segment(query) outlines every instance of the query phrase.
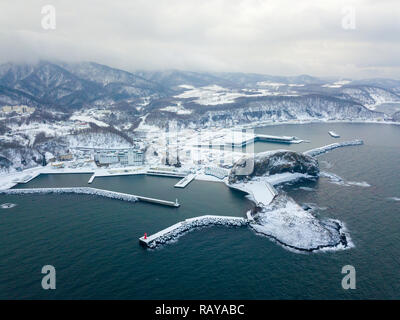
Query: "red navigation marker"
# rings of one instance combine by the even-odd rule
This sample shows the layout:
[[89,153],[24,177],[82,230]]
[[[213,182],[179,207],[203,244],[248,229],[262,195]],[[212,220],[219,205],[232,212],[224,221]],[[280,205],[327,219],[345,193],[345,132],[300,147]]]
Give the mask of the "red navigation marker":
[[147,233],[144,234],[144,239],[147,239]]

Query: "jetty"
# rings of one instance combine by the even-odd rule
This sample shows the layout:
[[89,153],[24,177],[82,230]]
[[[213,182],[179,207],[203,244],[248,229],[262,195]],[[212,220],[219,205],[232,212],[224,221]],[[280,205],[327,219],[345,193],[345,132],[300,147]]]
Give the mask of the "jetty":
[[324,146],[316,148],[303,152],[303,154],[311,156],[316,156],[327,152],[334,149],[347,146],[363,145],[363,140],[356,139],[356,140],[347,141],[338,143],[334,143]]
[[88,182],[88,184],[91,184],[96,176],[96,173],[93,173],[93,174],[90,178]]
[[69,188],[24,188],[14,189],[0,190],[0,194],[64,194],[68,193],[77,194],[87,194],[101,196],[109,198],[132,202],[140,201],[173,207],[179,207],[180,205],[177,199],[174,203],[174,201],[170,201],[147,197],[124,193],[107,190],[88,187],[73,187]]
[[180,207],[180,205],[177,199],[176,200],[175,202],[171,201],[164,200],[153,198],[141,196],[135,195],[135,197],[137,197],[139,201],[147,202],[157,204],[174,207]]
[[182,173],[178,172],[163,170],[153,170],[149,169],[151,170],[147,170],[146,174],[149,175],[160,176],[175,177],[179,177],[183,178],[186,177],[186,173]]
[[277,136],[261,134],[255,134],[254,136],[244,140],[235,142],[236,141],[233,141],[226,144],[232,147],[244,147],[248,144],[251,144],[257,142],[268,142],[277,143],[294,144],[298,144],[304,141],[300,140],[295,137],[291,136]]
[[144,246],[151,248],[155,248],[159,245],[175,239],[184,233],[192,229],[210,225],[242,226],[246,225],[248,224],[248,220],[244,218],[240,217],[225,216],[207,215],[186,219],[149,236],[145,235],[139,238],[139,243]]
[[196,175],[194,174],[190,174],[188,175],[182,179],[177,183],[173,186],[175,187],[178,188],[184,188],[195,179]]
[[275,143],[294,144],[298,144],[304,142],[304,140],[299,139],[293,136],[277,136],[261,134],[248,134],[240,135],[240,134],[233,137],[228,136],[223,139],[218,139],[212,143],[204,144],[200,144],[194,145],[195,147],[222,148],[226,147],[233,148],[241,148],[245,147],[249,144],[252,144],[256,142],[268,142]]

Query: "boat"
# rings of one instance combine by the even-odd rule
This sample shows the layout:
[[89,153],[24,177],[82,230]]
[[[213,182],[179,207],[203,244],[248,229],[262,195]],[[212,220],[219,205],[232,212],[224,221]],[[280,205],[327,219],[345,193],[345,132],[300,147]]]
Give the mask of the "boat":
[[335,138],[339,138],[340,136],[340,135],[333,131],[328,131],[329,135]]

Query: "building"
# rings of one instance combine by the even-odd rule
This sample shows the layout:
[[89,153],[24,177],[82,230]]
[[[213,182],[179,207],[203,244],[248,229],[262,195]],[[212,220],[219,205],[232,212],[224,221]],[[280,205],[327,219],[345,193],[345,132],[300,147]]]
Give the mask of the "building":
[[143,165],[144,161],[144,156],[143,152],[135,149],[130,148],[128,149],[111,149],[101,150],[95,151],[94,158],[95,162],[101,165],[105,165],[116,164],[118,163],[124,166],[138,166]]
[[94,157],[95,162],[99,163],[101,165],[107,165],[117,163],[119,162],[117,153],[116,152],[106,151],[96,151]]
[[34,112],[35,110],[35,108],[26,106],[27,105],[18,105],[14,106],[3,106],[1,109],[2,112],[6,114],[9,113],[15,112],[19,114],[30,114]]
[[59,161],[69,161],[73,159],[73,155],[69,153],[67,154],[59,155],[58,157]]
[[62,162],[55,162],[51,163],[51,165],[52,167],[57,169],[64,168],[64,163]]

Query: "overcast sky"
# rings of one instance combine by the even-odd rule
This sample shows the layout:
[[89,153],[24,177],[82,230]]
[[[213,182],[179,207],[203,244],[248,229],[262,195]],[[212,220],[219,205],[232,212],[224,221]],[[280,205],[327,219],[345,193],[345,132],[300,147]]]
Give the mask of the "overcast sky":
[[[387,77],[400,79],[400,2],[396,0],[356,0],[352,1],[330,0],[275,0],[271,1],[255,0],[88,0],[32,1],[0,0],[0,63],[11,61],[30,62],[40,59],[75,61],[89,60],[132,71],[140,69],[177,69],[199,71],[214,71],[253,72],[280,75],[310,74],[316,76],[334,76],[355,78],[368,77]],[[42,6],[52,4],[56,11],[56,29],[44,30],[42,26]],[[353,7],[355,11],[355,21],[351,20]]]

